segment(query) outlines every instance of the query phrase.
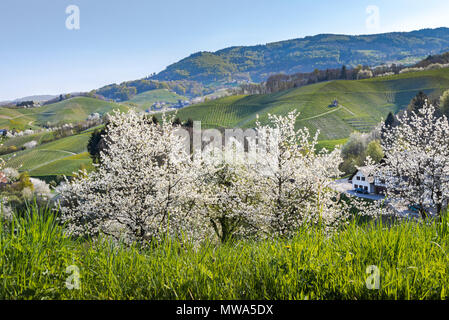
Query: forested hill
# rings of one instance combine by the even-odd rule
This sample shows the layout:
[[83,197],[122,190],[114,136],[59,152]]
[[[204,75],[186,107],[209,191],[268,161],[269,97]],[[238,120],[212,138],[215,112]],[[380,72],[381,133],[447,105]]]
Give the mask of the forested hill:
[[449,28],[439,28],[435,29],[426,29],[410,32],[399,32],[357,36],[325,34],[255,46],[248,46],[232,47],[213,52],[199,52],[169,66],[163,71],[151,78],[157,80],[193,80],[205,83],[220,81],[247,80],[257,82],[264,81],[270,74],[283,73],[311,72],[315,69],[339,68],[343,65],[350,67],[361,65],[375,66],[385,63],[412,64],[428,56],[442,53],[449,50]]

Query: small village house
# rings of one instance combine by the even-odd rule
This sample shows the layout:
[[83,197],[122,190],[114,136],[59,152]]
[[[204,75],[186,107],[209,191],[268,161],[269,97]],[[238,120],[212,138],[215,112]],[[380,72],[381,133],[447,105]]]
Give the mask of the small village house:
[[386,189],[385,183],[378,177],[369,172],[366,167],[361,167],[350,176],[348,180],[352,185],[353,189],[362,189],[372,194],[384,194]]

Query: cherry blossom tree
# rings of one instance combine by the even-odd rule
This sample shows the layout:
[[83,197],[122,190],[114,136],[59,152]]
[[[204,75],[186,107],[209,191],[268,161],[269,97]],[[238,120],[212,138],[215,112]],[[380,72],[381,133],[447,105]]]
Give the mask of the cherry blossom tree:
[[343,209],[344,204],[339,201],[338,193],[331,188],[333,178],[340,176],[338,168],[342,160],[340,149],[337,148],[331,152],[324,150],[317,152],[316,148],[319,131],[312,137],[307,128],[294,129],[298,115],[297,111],[293,111],[286,116],[269,115],[270,123],[266,126],[257,121],[257,128],[259,143],[264,146],[262,154],[258,157],[261,177],[258,181],[264,191],[265,210],[269,216],[271,233],[275,235],[292,236],[302,224],[319,224],[330,230],[347,220],[347,211]]
[[261,125],[258,121],[255,134],[250,137],[247,150],[236,141],[232,141],[231,147],[219,145],[209,149],[205,146],[199,157],[195,156],[196,149],[191,150],[189,131],[184,131],[187,135],[180,134],[180,128],[164,115],[160,125],[130,110],[127,114],[116,112],[110,117],[104,139],[106,145],[100,153],[101,160],[92,173],[84,172],[59,187],[62,217],[68,223],[70,233],[82,236],[102,233],[140,243],[156,242],[167,236],[186,239],[196,242],[214,236],[223,242],[232,238],[276,236],[292,236],[303,224],[319,224],[329,231],[346,222],[348,217],[348,209],[331,186],[333,179],[340,174],[338,167],[341,161],[339,147],[332,152],[316,151],[318,133],[312,137],[307,128],[295,129],[297,113],[293,112],[285,116],[269,116],[269,124]]
[[399,200],[405,205],[413,205],[417,207],[422,217],[427,217],[431,208],[439,215],[448,196],[449,186],[449,124],[447,118],[439,115],[434,107],[426,102],[424,106],[415,112],[407,112],[398,119],[400,125],[390,128],[384,128],[385,136],[382,142],[382,146],[385,154],[384,163],[380,168],[379,175],[386,183],[388,197]]
[[263,195],[258,184],[259,176],[253,162],[249,161],[243,152],[237,152],[240,148],[234,146],[240,144],[236,141],[233,141],[222,150],[212,150],[203,154],[202,163],[199,167],[201,173],[198,182],[198,199],[200,204],[197,209],[199,215],[206,217],[206,222],[220,240],[224,242],[236,237],[240,238],[258,235],[262,235],[266,222],[261,199]]
[[131,110],[127,115],[116,112],[110,117],[107,132],[105,150],[101,152],[101,163],[94,172],[82,174],[72,182],[67,182],[58,189],[61,196],[61,210],[64,221],[68,222],[72,235],[94,235],[101,233],[143,243],[157,241],[166,236],[192,238],[201,237],[202,226],[194,224],[199,220],[192,216],[192,201],[195,197],[194,187],[192,187],[196,172],[192,168],[190,155],[186,152],[183,137],[177,133],[178,127],[172,126],[172,121],[164,116],[162,123],[157,125]]

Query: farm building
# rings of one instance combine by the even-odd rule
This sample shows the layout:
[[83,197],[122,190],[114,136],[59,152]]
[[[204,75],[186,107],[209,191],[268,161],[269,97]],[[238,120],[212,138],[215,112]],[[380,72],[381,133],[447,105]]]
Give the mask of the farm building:
[[354,189],[362,189],[372,194],[384,194],[386,187],[385,183],[371,173],[364,167],[360,167],[357,171],[350,176],[348,180],[352,185]]

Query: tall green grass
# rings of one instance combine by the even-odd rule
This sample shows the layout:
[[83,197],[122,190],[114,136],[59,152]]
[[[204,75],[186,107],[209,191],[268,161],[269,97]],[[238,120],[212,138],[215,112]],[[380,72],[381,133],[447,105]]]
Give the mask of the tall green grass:
[[[113,242],[105,238],[93,240],[76,240],[67,236],[63,226],[59,225],[54,214],[31,207],[24,216],[9,222],[3,221],[0,236],[0,299],[444,299],[448,298],[449,278],[449,228],[447,218],[441,223],[434,222],[427,224],[406,221],[389,226],[371,223],[360,226],[354,223],[332,236],[327,236],[315,228],[299,230],[296,238],[288,240],[241,241],[220,245],[206,243],[198,247],[169,241],[157,247],[144,249]],[[65,272],[69,265],[76,265],[80,271],[80,288],[69,290],[64,283],[70,274]],[[366,272],[369,265],[378,266],[380,273],[380,289],[367,289],[366,281],[369,276]]]

